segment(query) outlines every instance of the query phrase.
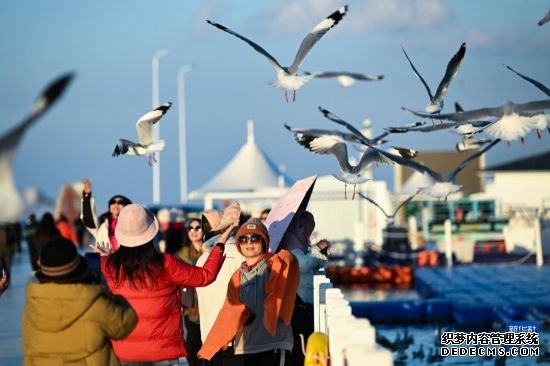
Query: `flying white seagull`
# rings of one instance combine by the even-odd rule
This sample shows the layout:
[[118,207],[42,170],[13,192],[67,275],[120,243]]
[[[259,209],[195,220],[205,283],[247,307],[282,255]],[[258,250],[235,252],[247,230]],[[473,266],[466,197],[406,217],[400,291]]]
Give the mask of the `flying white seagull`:
[[[426,127],[421,125],[408,128],[407,131],[414,132],[420,132],[429,133],[449,129],[449,131],[462,137],[462,140],[456,144],[456,150],[462,152],[467,151],[476,150],[483,145],[491,141],[490,139],[476,139],[475,135],[482,132],[495,121],[478,121],[476,122],[463,123],[451,122],[443,123],[435,128],[431,127]],[[464,112],[459,103],[455,102],[455,112]],[[399,129],[399,127],[390,127],[384,129],[395,134],[395,129]]]
[[[539,120],[548,121],[548,116],[543,112],[550,108],[550,99],[546,100],[534,101],[522,104],[516,104],[509,101],[498,107],[486,108],[447,114],[439,114],[438,118],[444,120],[451,120],[463,124],[495,117],[496,121],[484,129],[484,132],[495,138],[500,138],[506,140],[509,144],[514,140],[520,138],[524,143],[524,136],[533,128],[540,123]],[[418,116],[428,118],[432,117],[431,114],[416,111],[402,107],[402,109],[406,110]]]
[[[506,68],[513,72],[520,77],[529,82],[543,92],[546,96],[550,97],[550,89],[540,82],[536,80],[526,76],[518,72],[509,66],[505,65]],[[540,130],[547,128],[550,133],[550,128],[547,123],[549,122],[547,118],[538,118],[534,126],[537,130],[537,135],[540,140],[541,136]]]
[[380,209],[380,210],[386,217],[389,224],[393,223],[395,221],[395,217],[398,212],[400,209],[402,207],[412,200],[418,193],[418,191],[411,195],[397,206],[392,213],[387,213],[377,202],[361,193],[362,192],[358,192],[359,196],[368,201]]
[[348,87],[353,85],[357,81],[379,81],[384,79],[384,75],[371,75],[360,73],[341,71],[327,71],[323,72],[304,72],[305,75],[310,75],[316,78],[335,78],[341,87]]
[[550,21],[550,10],[548,10],[548,11],[542,19],[537,23],[539,26],[543,26],[545,24]]
[[0,223],[8,222],[19,219],[24,210],[24,204],[15,183],[12,168],[14,156],[20,143],[28,128],[30,127],[59,99],[74,76],[74,73],[67,73],[52,81],[35,101],[28,116],[22,121],[6,133],[0,136]]
[[171,107],[172,103],[168,102],[153,110],[148,112],[139,118],[136,124],[136,126],[138,137],[138,144],[125,139],[120,139],[111,156],[126,155],[132,155],[139,156],[148,155],[147,163],[150,167],[155,160],[156,162],[154,154],[163,150],[165,146],[165,141],[161,140],[154,142],[153,139],[153,125],[158,122]]
[[[349,134],[335,133],[331,131],[315,129],[295,129],[285,124],[285,127],[294,134],[297,142],[315,154],[333,154],[337,160],[342,174],[332,174],[335,178],[345,183],[345,188],[344,195],[347,199],[347,184],[354,184],[352,200],[355,196],[356,185],[364,183],[369,180],[364,174],[368,166],[373,162],[377,164],[382,163],[393,164],[392,160],[387,158],[377,150],[368,148],[362,153],[359,163],[355,165],[350,164],[347,149],[346,141],[358,142],[352,139],[356,137],[349,138]],[[407,159],[412,159],[416,156],[418,152],[411,149],[395,147],[392,151]]]
[[429,104],[425,108],[425,112],[432,114],[438,114],[442,109],[444,105],[444,98],[449,85],[457,73],[461,62],[464,57],[466,50],[466,43],[462,43],[456,54],[452,57],[447,66],[445,74],[436,91],[434,96],[426,82],[417,70],[407,54],[403,47],[402,48],[403,52],[415,74],[420,80],[424,86],[428,94],[430,100]]
[[208,23],[240,39],[248,44],[265,57],[271,65],[275,68],[277,75],[277,81],[273,82],[272,86],[285,89],[285,99],[288,103],[288,95],[287,91],[293,91],[293,101],[295,101],[296,91],[313,78],[311,75],[298,76],[297,73],[301,63],[314,45],[332,28],[340,22],[347,12],[349,6],[345,5],[331,14],[317,25],[303,40],[299,48],[292,65],[286,67],[282,66],[274,57],[263,48],[249,39],[218,23],[207,20]]
[[432,178],[436,182],[431,186],[425,187],[421,187],[419,191],[436,198],[440,199],[442,198],[446,201],[449,195],[457,192],[461,189],[461,185],[456,185],[456,177],[466,166],[478,157],[486,152],[499,142],[500,142],[500,139],[496,139],[482,149],[474,153],[459,164],[453,171],[445,173],[441,173],[434,171],[428,167],[416,161],[404,158],[398,155],[392,154],[373,147],[377,151],[391,160],[401,165],[415,170]]

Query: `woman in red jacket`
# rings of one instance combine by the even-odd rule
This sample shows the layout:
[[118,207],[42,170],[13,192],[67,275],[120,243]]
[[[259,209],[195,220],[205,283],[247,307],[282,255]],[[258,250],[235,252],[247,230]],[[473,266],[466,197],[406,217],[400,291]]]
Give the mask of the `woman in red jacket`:
[[[131,204],[124,207],[119,216],[115,234],[120,247],[115,253],[101,259],[101,268],[109,287],[113,293],[121,295],[126,298],[138,316],[138,325],[125,340],[112,340],[114,350],[122,365],[178,365],[178,358],[187,356],[184,344],[181,310],[180,290],[181,286],[192,287],[203,287],[214,281],[224,260],[223,253],[224,245],[234,224],[226,231],[202,268],[187,264],[168,254],[161,254],[155,248],[153,241],[158,231],[159,225],[155,216],[145,208],[137,204]],[[99,246],[94,249],[100,253],[104,248]]]

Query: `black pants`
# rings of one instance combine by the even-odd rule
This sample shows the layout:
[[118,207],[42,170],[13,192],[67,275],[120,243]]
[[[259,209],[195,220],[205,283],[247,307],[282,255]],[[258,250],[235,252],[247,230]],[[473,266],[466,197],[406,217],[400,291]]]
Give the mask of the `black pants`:
[[[278,349],[271,350],[258,353],[234,355],[231,349],[216,354],[216,356],[221,355],[221,359],[222,363],[216,365],[231,366],[291,366],[290,351]],[[212,361],[216,358],[215,356]]]
[[208,364],[203,360],[199,360],[197,356],[198,351],[202,346],[200,330],[200,326],[199,324],[189,320],[186,315],[184,318],[185,329],[186,328],[185,346],[188,354],[187,357],[188,364],[191,366],[202,366]]

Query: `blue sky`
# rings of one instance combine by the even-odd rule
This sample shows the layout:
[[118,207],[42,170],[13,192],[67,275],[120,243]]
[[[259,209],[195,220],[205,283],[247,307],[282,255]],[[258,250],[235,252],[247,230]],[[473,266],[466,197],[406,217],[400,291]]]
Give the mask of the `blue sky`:
[[[427,103],[427,95],[402,55],[401,44],[434,91],[449,60],[464,40],[469,45],[460,71],[447,92],[445,111],[452,111],[452,103],[457,99],[467,109],[499,105],[508,100],[518,103],[545,98],[543,94],[502,67],[503,62],[550,86],[550,24],[540,27],[535,24],[547,12],[550,2],[539,0],[454,0],[403,0],[349,1],[349,14],[314,47],[301,66],[306,71],[343,70],[386,75],[382,82],[357,84],[350,88],[340,88],[334,80],[314,80],[297,92],[297,103],[284,103],[283,92],[266,84],[276,79],[272,67],[249,46],[205,23],[206,18],[223,24],[258,42],[284,64],[290,64],[304,35],[329,13],[346,3],[338,0],[262,1],[152,1],[134,0],[106,1],[31,0],[25,1],[0,1],[0,104],[3,115],[0,134],[22,119],[39,91],[57,75],[73,69],[78,75],[65,95],[27,134],[15,158],[15,175],[18,188],[38,186],[48,195],[55,198],[62,184],[90,177],[100,203],[115,193],[122,193],[141,203],[151,203],[152,172],[143,158],[110,156],[119,138],[135,138],[135,121],[151,108],[151,56],[162,47],[170,52],[160,61],[160,102],[171,101],[175,104],[161,122],[161,136],[168,143],[161,160],[162,202],[169,203],[179,201],[176,74],[181,66],[195,62],[196,68],[186,75],[188,155],[188,183],[190,190],[198,188],[217,173],[246,141],[246,119],[254,119],[257,143],[276,163],[285,165],[288,176],[295,179],[314,174],[329,174],[338,171],[333,156],[315,156],[296,144],[283,126],[335,128],[316,111],[319,104],[359,127],[364,117],[372,120],[375,134],[386,127],[415,121],[400,106],[422,109]],[[488,164],[492,164],[548,150],[550,133],[538,141],[534,132],[527,136],[527,144],[499,145],[488,153]],[[421,151],[452,149],[458,138],[447,132],[394,136],[390,144],[415,148]],[[391,181],[391,168],[375,169],[375,178]]]

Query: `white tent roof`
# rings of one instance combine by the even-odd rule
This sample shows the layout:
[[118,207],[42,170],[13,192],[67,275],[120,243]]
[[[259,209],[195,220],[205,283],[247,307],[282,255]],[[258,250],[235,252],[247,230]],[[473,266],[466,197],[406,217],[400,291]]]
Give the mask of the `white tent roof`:
[[250,119],[248,122],[248,130],[247,141],[230,161],[226,165],[221,171],[200,188],[190,193],[188,198],[193,199],[200,198],[204,193],[213,192],[245,192],[256,191],[264,189],[279,188],[291,186],[292,182],[273,162],[259,147],[255,142],[253,127],[253,123]]

